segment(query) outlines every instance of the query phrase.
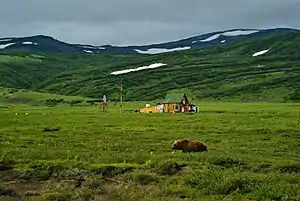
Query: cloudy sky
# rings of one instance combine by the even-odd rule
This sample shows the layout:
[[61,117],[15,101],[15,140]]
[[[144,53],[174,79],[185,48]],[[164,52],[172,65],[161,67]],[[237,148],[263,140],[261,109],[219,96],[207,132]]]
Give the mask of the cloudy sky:
[[281,27],[300,28],[300,0],[146,0],[30,0],[2,0],[0,8],[0,37],[23,36],[35,35],[40,34],[49,35],[66,42],[96,45],[110,44],[113,45],[131,45],[156,43],[180,39],[200,34],[227,29],[240,28],[266,28]]

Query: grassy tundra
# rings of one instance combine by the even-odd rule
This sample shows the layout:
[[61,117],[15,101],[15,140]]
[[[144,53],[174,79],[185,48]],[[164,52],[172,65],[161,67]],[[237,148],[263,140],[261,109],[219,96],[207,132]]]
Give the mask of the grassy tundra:
[[[51,200],[179,200],[300,200],[300,104],[244,103],[210,103],[200,102],[200,112],[196,114],[142,114],[126,112],[120,115],[118,105],[109,104],[109,113],[100,114],[96,105],[67,106],[59,105],[55,107],[19,105],[2,105],[0,109],[0,194],[0,200]],[[171,148],[173,141],[180,139],[190,139],[201,140],[208,148],[208,152],[198,153],[182,153],[178,151],[172,152]],[[125,109],[139,109],[139,103],[126,103]]]

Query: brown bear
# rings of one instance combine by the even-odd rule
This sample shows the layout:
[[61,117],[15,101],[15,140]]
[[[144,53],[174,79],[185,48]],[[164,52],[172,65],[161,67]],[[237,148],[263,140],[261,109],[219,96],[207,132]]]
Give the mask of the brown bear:
[[172,148],[172,149],[177,150],[182,150],[183,153],[190,152],[199,152],[208,151],[206,146],[201,142],[199,141],[181,140],[177,140],[173,143]]

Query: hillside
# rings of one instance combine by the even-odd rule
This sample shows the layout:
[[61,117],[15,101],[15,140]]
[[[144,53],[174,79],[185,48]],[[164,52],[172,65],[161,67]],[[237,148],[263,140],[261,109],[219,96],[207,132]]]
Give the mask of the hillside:
[[0,51],[8,52],[13,51],[38,52],[57,53],[75,53],[98,54],[108,53],[119,54],[154,54],[178,51],[189,50],[202,49],[207,47],[211,47],[228,44],[246,39],[259,37],[274,34],[296,31],[292,29],[278,28],[276,29],[268,29],[264,30],[260,29],[237,29],[222,31],[220,31],[204,34],[183,39],[159,44],[127,46],[121,46],[103,45],[97,46],[81,44],[71,44],[61,41],[49,36],[41,35],[32,36],[28,37],[0,38]]
[[[201,49],[193,49],[184,51],[150,55],[144,54],[130,55],[110,54],[54,53],[38,52],[34,53],[26,52],[2,52],[0,56],[0,85],[8,87],[15,87],[61,94],[66,95],[76,95],[94,98],[100,98],[105,94],[111,99],[119,98],[120,77],[123,77],[124,93],[124,100],[150,100],[163,98],[166,93],[172,91],[183,91],[199,99],[212,99],[258,101],[300,101],[300,46],[300,32],[295,30],[280,30],[282,31],[265,34],[254,37],[250,37]],[[157,63],[164,63],[164,66],[152,69],[133,72],[121,75],[113,75],[112,72],[146,66]]]
[[0,87],[0,108],[3,104],[4,106],[2,107],[8,107],[6,106],[17,104],[41,106],[54,106],[59,104],[72,105],[94,104],[95,100],[78,96],[66,96],[58,94],[54,94],[43,92],[37,92],[29,90],[13,88],[10,88]]

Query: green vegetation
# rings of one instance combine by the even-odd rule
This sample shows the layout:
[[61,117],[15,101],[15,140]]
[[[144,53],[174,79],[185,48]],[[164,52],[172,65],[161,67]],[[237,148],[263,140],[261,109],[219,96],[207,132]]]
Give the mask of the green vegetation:
[[60,104],[69,104],[69,105],[94,102],[92,99],[75,96],[67,96],[56,94],[52,94],[44,92],[45,93],[31,91],[29,90],[12,88],[8,88],[0,87],[0,106],[3,105],[25,104],[35,106],[47,105],[48,106],[54,106]]
[[[184,92],[195,95],[197,99],[207,100],[256,101],[283,102],[300,100],[300,71],[299,52],[300,32],[293,30],[284,32],[249,38],[241,41],[223,44],[210,48],[180,52],[167,53],[156,55],[113,55],[61,54],[49,53],[31,54],[23,52],[3,52],[0,56],[0,85],[15,88],[24,88],[39,91],[95,98],[100,98],[105,94],[111,99],[117,99],[119,95],[120,76],[109,75],[114,71],[138,67],[155,63],[162,62],[169,65],[160,68],[130,73],[123,76],[124,92],[124,99],[132,101],[139,100],[150,100],[163,98],[169,91]],[[271,49],[266,54],[256,57],[251,55],[264,49]]]
[[[300,147],[300,103],[292,103],[300,100],[300,73],[299,50],[300,34],[294,30],[284,33],[251,38],[241,41],[204,49],[155,55],[98,55],[46,53],[0,52],[0,200],[7,200],[109,200],[206,200],[255,200],[296,201],[300,200],[300,165],[299,161]],[[152,104],[164,97],[167,92],[185,92],[192,101],[199,103],[200,112],[195,114],[151,114],[129,113],[145,104],[144,100]],[[105,93],[111,101],[119,98],[120,76],[109,75],[114,71],[143,66],[160,62],[169,64],[161,68],[130,73],[123,76],[125,105],[124,113],[120,114],[118,102],[109,102],[108,113],[100,113],[97,102]],[[184,153],[171,151],[172,142],[179,139],[194,139],[203,141],[208,146],[208,152],[198,153]],[[266,49],[271,49],[266,54],[256,57],[251,54]],[[219,100],[232,102],[210,102],[206,100]]]
[[[99,113],[97,105],[72,106],[68,104],[52,107],[42,106],[36,107],[28,105],[8,105],[0,108],[0,200],[21,200],[26,196],[27,200],[165,200],[279,200],[300,200],[300,165],[299,161],[300,147],[300,105],[295,103],[239,103],[199,102],[200,112],[195,114],[159,114],[119,113],[118,106],[110,102],[108,113]],[[208,147],[208,152],[198,153],[190,153],[172,152],[171,146],[175,139],[201,139]],[[139,102],[125,103],[125,110],[139,109]]]

